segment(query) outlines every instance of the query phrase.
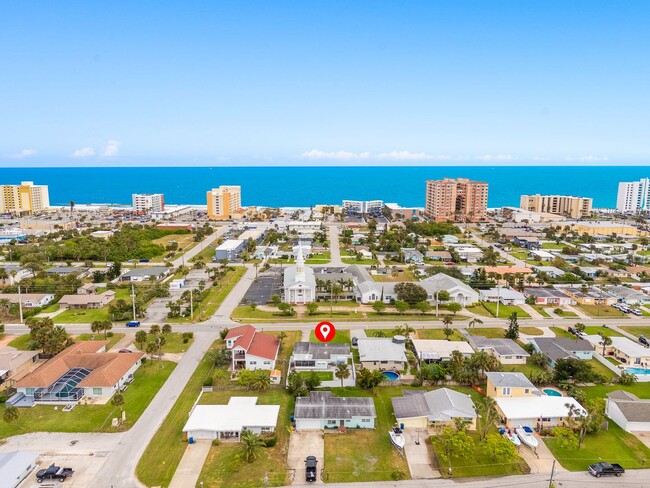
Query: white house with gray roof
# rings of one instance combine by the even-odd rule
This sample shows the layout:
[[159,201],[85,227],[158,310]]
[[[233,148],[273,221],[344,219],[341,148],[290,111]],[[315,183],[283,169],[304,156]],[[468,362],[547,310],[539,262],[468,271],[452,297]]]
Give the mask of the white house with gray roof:
[[549,338],[533,337],[528,340],[537,351],[543,353],[547,358],[547,362],[549,366],[554,367],[558,359],[573,359],[588,360],[593,358],[594,349],[589,341],[582,339],[577,339],[558,337]]
[[169,267],[153,266],[151,267],[147,267],[135,268],[128,271],[120,276],[119,280],[123,282],[140,282],[153,280],[157,281],[167,276],[170,270]]
[[295,402],[294,417],[297,430],[312,430],[335,429],[342,427],[348,428],[371,429],[375,427],[376,412],[373,397],[341,397],[333,396],[331,391],[311,391],[309,397],[298,397]]
[[400,371],[404,370],[407,360],[405,352],[405,345],[394,341],[394,339],[386,338],[358,338],[358,345],[359,359],[362,367],[372,370],[389,370]]
[[332,380],[321,380],[320,387],[340,387],[342,382],[333,375],[338,364],[348,364],[350,375],[347,379],[343,379],[342,386],[354,386],[356,382],[356,375],[349,344],[345,343],[298,342],[294,344],[293,352],[289,364],[289,371],[294,370],[300,372],[307,372],[311,371],[328,372],[332,373]]
[[441,388],[433,391],[403,390],[403,397],[395,397],[391,399],[395,416],[397,423],[405,427],[425,429],[431,427],[438,429],[452,424],[455,418],[462,418],[468,420],[470,429],[475,429],[477,416],[474,404],[470,396],[447,388]]
[[488,338],[481,336],[473,336],[469,335],[468,340],[473,349],[485,351],[491,354],[502,364],[526,364],[527,359],[530,355],[520,346],[513,340],[505,338]]
[[523,294],[510,288],[490,288],[492,289],[482,290],[479,293],[480,299],[483,301],[496,303],[499,302],[504,305],[512,305],[516,306],[525,304],[526,298]]
[[621,390],[618,390],[607,393],[605,414],[619,425],[623,430],[630,432],[650,432],[650,399],[640,399],[632,393]]

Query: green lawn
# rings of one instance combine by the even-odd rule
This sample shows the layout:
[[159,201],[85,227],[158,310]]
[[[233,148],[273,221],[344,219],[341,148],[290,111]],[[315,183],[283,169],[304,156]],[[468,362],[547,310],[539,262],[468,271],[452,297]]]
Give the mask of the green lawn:
[[214,262],[213,261],[215,254],[216,245],[214,241],[206,246],[204,243],[203,249],[189,260],[192,262],[195,262],[201,259],[206,263]]
[[543,306],[537,305],[532,305],[533,308],[545,318],[551,318],[551,316],[546,311]]
[[575,313],[572,311],[560,309],[559,313],[555,313],[560,317],[565,318],[579,318],[579,316]]
[[103,332],[98,334],[82,334],[76,337],[75,341],[103,340],[108,340],[109,342],[105,349],[109,350],[123,338],[125,337],[125,333],[113,333],[113,337],[108,337],[104,338]]
[[[66,310],[52,319],[56,324],[66,324],[89,323],[96,321],[110,320],[110,317],[108,305],[97,309],[75,310]],[[116,294],[113,303],[121,298],[131,304],[130,291],[128,288],[115,288],[114,290]]]
[[[185,451],[186,444],[183,440],[182,428],[187,420],[189,412],[197,397],[206,378],[210,375],[213,366],[209,352],[201,361],[172,408],[151,440],[137,466],[136,473],[141,482],[149,486],[168,486]],[[223,344],[220,340],[211,347]]]
[[242,390],[231,391],[225,390],[204,394],[201,399],[200,404],[225,404],[231,396],[257,396],[259,404],[281,405],[276,431],[278,435],[278,443],[272,448],[266,448],[262,450],[260,458],[253,463],[242,462],[239,456],[239,444],[223,444],[211,447],[207,459],[199,476],[197,487],[202,483],[204,487],[237,488],[256,488],[264,485],[264,477],[266,473],[268,480],[268,486],[281,486],[287,484],[287,462],[286,458],[289,441],[289,434],[290,416],[293,412],[293,399],[284,389],[274,388],[264,392],[253,392]]
[[315,373],[318,378],[321,382],[324,381],[330,381],[334,380],[334,376],[333,372],[329,371],[316,371],[312,372],[303,372],[299,373],[301,377],[305,378],[311,375],[311,374]]
[[598,398],[605,398],[607,393],[617,390],[622,390],[630,392],[642,399],[650,399],[650,382],[640,382],[633,385],[622,385],[618,384],[610,385],[598,385],[581,387],[584,391],[589,399]]
[[[442,314],[437,318],[434,314],[408,313],[403,314],[387,313],[386,312],[379,314],[375,311],[366,313],[368,321],[392,321],[401,320],[406,322],[415,321],[441,321]],[[450,315],[453,320],[463,321],[469,319],[469,317],[464,315]]]
[[[38,405],[31,408],[22,408],[18,410],[20,415],[17,421],[11,424],[0,422],[0,438],[32,432],[115,432],[129,429],[138,419],[167,379],[175,367],[175,363],[167,361],[147,361],[134,374],[134,381],[123,394],[125,402],[124,408],[128,419],[122,428],[112,428],[111,419],[119,416],[119,407],[114,407],[110,402],[105,405],[79,405],[69,412],[62,412],[60,408],[56,411],[52,406]],[[4,412],[4,404],[0,409],[0,414]]]
[[470,335],[481,336],[489,338],[503,338],[506,330],[505,328],[472,328],[467,330]]
[[623,335],[614,330],[600,326],[587,326],[585,329],[585,333],[589,335],[596,335],[602,333],[609,337],[620,337]]
[[542,249],[561,250],[565,247],[571,247],[573,246],[568,246],[565,244],[559,244],[548,242],[544,242],[541,246]]
[[628,316],[619,310],[613,307],[605,305],[577,305],[576,307],[591,317],[625,318],[625,319],[629,318]]
[[19,350],[27,350],[31,349],[28,346],[31,341],[31,338],[30,334],[25,334],[14,339],[7,345],[15,348]]
[[583,446],[577,450],[561,448],[554,438],[545,438],[544,441],[555,457],[565,469],[572,471],[586,471],[587,467],[594,462],[603,461],[621,464],[625,469],[643,468],[647,466],[641,461],[650,458],[650,449],[634,436],[626,432],[610,420],[608,429],[592,434],[587,434]]
[[[325,457],[323,477],[324,481],[334,483],[383,481],[392,479],[392,474],[397,471],[401,472],[405,479],[410,479],[410,473],[406,462],[392,445],[389,440],[388,431],[395,423],[392,406],[391,397],[396,396],[401,396],[401,387],[381,387],[376,389],[374,399],[377,416],[374,430],[349,430],[344,434],[325,434]],[[335,395],[345,397],[362,397],[373,396],[372,392],[350,387],[333,389]]]
[[650,335],[650,324],[649,322],[648,326],[622,326],[621,329],[637,337],[641,335],[648,336]]
[[232,312],[231,319],[244,323],[267,322],[309,322],[316,323],[320,321],[338,317],[342,320],[349,321],[359,321],[364,320],[362,314],[351,311],[340,311],[334,310],[331,315],[327,306],[320,309],[313,315],[307,315],[301,318],[300,317],[283,315],[280,311],[266,311],[257,309],[253,310],[248,306],[239,306]]
[[331,256],[329,251],[319,254],[314,254],[312,255],[307,259],[305,261],[306,264],[325,264],[330,262]]
[[342,262],[346,264],[368,265],[371,265],[375,262],[371,259],[365,259],[357,260],[356,258],[352,257],[348,257],[342,256]]
[[559,327],[550,327],[550,330],[554,332],[555,333],[557,337],[566,337],[570,338],[575,339],[575,336],[566,330]]
[[543,331],[541,329],[534,327],[519,327],[519,332],[527,335],[534,336],[539,336],[543,335]]
[[[609,369],[604,365],[594,358],[585,362],[592,367],[594,371],[600,374],[605,377],[607,382],[611,382],[614,379],[618,377],[614,372]],[[598,347],[595,349],[599,352],[602,352],[602,347]]]
[[[468,311],[487,317],[496,317],[496,303],[486,302],[480,302],[480,303],[467,308]],[[529,314],[519,307],[515,306],[499,305],[499,314],[498,318],[508,318],[513,312],[517,313],[518,318],[530,318]]]
[[[486,454],[479,440],[479,433],[470,431],[469,434],[474,440],[474,452],[468,456],[460,458],[455,456],[451,456],[450,463],[440,460],[441,466],[440,472],[444,477],[448,477],[448,470],[449,464],[451,464],[452,473],[451,477],[456,478],[460,478],[484,476],[499,476],[530,473],[530,469],[523,459],[519,458],[514,463],[501,463],[498,459],[494,460],[490,456]],[[437,436],[432,436],[430,440],[435,451],[440,449]]]
[[327,309],[331,306],[336,307],[344,307],[355,308],[360,306],[360,304],[354,301],[348,300],[339,300],[338,302],[334,301],[320,301],[316,302],[319,307],[319,310]]
[[527,363],[523,365],[502,365],[501,371],[506,372],[519,372],[523,373],[528,377],[533,372],[547,372],[548,370],[533,363],[527,360]]
[[[444,329],[416,329],[416,335],[418,339],[445,340],[448,338],[444,335]],[[449,338],[449,340],[454,341],[466,341],[465,337],[456,329],[452,329],[453,333]]]
[[52,313],[57,311],[61,308],[60,307],[58,303],[56,304],[49,305],[43,309],[42,308],[40,313]]
[[[330,342],[333,343],[350,343],[350,330],[337,330],[335,336]],[[310,333],[310,342],[319,342],[315,335],[313,329]]]
[[[182,353],[186,351],[191,345],[194,339],[190,339],[188,343],[183,343],[182,333],[178,332],[173,332],[169,334],[164,334],[165,340],[166,341],[162,349],[162,353]],[[141,344],[133,342],[137,349],[141,349]],[[150,334],[148,334],[148,342],[153,341]],[[146,350],[146,344],[144,344],[144,350]]]
[[395,277],[391,273],[385,274],[379,274],[371,275],[375,282],[393,282],[414,281],[418,281],[417,279],[411,270],[407,268],[400,268],[401,270]]

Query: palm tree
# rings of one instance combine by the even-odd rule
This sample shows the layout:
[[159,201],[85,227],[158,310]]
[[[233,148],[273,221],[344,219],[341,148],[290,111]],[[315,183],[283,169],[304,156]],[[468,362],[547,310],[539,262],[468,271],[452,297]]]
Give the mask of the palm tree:
[[6,423],[10,424],[16,421],[19,417],[19,413],[18,408],[12,405],[13,406],[7,406],[3,414],[3,419]]
[[259,456],[263,446],[263,442],[259,435],[256,434],[251,431],[246,429],[241,433],[240,440],[240,455],[242,460],[249,463],[254,462]]
[[474,318],[468,322],[468,328],[472,328],[476,326],[477,324],[482,326],[483,322],[481,319],[478,318]]
[[154,342],[148,342],[146,348],[146,353],[150,355],[150,359],[153,359],[153,355],[157,352],[158,348],[157,344]]
[[135,335],[135,339],[136,343],[140,344],[140,349],[142,350],[147,340],[147,332],[143,330],[139,330]]
[[124,397],[121,393],[117,392],[113,397],[111,400],[111,402],[114,406],[119,407],[121,412],[123,411],[122,406],[124,405],[125,401]]
[[287,337],[287,333],[283,331],[282,331],[278,334],[279,344],[279,350],[281,351],[283,346],[283,342]]
[[69,204],[70,208],[70,212],[72,215],[73,211],[73,210],[75,206],[75,202],[71,200]]
[[6,317],[9,309],[12,303],[8,300],[10,299],[3,298],[1,299],[0,300],[0,310],[2,310],[2,315]]
[[601,337],[601,341],[600,343],[603,347],[603,351],[602,355],[605,356],[605,353],[606,347],[612,344],[612,340],[611,337],[607,336],[602,333],[600,333]]
[[485,377],[485,372],[489,370],[493,370],[497,368],[499,364],[498,360],[492,355],[483,350],[481,350],[472,355],[471,361],[474,367],[478,369],[481,378]]
[[334,372],[335,377],[341,381],[341,387],[343,387],[343,380],[349,378],[351,373],[347,363],[339,363],[337,365],[335,373]]

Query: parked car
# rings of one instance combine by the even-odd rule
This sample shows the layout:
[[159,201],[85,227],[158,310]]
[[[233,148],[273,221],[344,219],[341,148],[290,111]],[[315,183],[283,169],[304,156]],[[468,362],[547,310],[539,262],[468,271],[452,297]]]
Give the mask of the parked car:
[[39,470],[36,475],[36,479],[38,483],[48,480],[57,480],[60,482],[62,482],[73,475],[74,471],[70,468],[62,468],[53,464],[48,467],[49,468]]
[[142,258],[144,259],[139,259],[139,262],[142,263],[148,263],[149,261],[149,259],[148,259]]
[[638,337],[638,339],[640,343],[646,346],[646,347],[650,347],[650,341],[642,335]]
[[351,345],[354,347],[357,347],[358,345],[358,338],[356,337],[352,337],[351,341]]
[[141,325],[140,321],[130,321],[126,323],[126,327],[138,327]]
[[314,456],[309,456],[305,459],[306,471],[306,482],[315,482],[317,479],[317,458]]
[[572,327],[568,327],[567,331],[572,334],[575,335],[576,335],[576,332],[574,328]]
[[642,311],[639,309],[632,309],[631,312],[632,313],[635,315],[640,316],[642,316]]
[[598,478],[602,476],[615,476],[620,477],[625,471],[623,467],[618,464],[612,464],[603,462],[593,464],[588,467],[588,471],[594,476]]
[[587,336],[588,335],[584,332],[576,332],[576,335],[581,338],[585,339]]

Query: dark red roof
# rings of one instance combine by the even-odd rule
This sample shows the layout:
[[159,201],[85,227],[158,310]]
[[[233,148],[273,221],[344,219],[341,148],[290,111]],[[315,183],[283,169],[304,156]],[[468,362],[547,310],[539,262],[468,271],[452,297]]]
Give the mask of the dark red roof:
[[246,350],[250,347],[251,342],[256,334],[256,329],[251,325],[244,325],[229,330],[228,334],[226,336],[225,340],[231,339],[238,338],[233,345],[233,348],[239,346]]
[[280,342],[278,338],[274,336],[258,332],[252,325],[243,325],[230,330],[226,336],[225,340],[237,338],[232,348],[241,347],[249,354],[259,357],[272,360],[276,359],[279,348]]

